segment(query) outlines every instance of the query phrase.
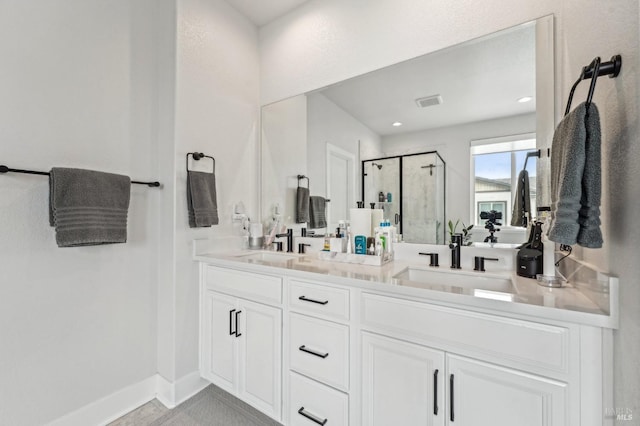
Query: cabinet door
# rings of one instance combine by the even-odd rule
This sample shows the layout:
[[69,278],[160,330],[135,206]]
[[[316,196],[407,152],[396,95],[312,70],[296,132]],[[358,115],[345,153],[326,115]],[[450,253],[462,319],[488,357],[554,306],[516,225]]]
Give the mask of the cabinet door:
[[203,339],[202,346],[201,375],[215,384],[228,391],[234,392],[236,380],[236,369],[237,349],[235,328],[236,298],[207,290],[202,315]]
[[447,417],[451,425],[460,426],[469,425],[514,426],[560,426],[570,424],[565,414],[567,399],[566,384],[541,377],[453,355],[447,355],[447,395],[449,399]]
[[394,339],[362,332],[363,380],[362,386],[363,400],[362,424],[372,426],[404,425],[445,425],[444,392],[444,352]]
[[281,412],[281,356],[282,316],[280,309],[240,299],[237,327],[241,334],[239,341],[240,362],[239,397],[270,416],[279,419]]

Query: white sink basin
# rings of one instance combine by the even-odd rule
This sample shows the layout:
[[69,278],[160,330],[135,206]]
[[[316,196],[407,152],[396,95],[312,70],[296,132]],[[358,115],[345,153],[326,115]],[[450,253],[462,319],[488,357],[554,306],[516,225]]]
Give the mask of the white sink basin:
[[398,285],[412,285],[409,283],[417,283],[425,285],[433,289],[450,291],[460,293],[479,295],[474,294],[475,290],[481,290],[508,293],[516,293],[510,278],[498,275],[492,275],[480,272],[473,272],[450,270],[443,270],[431,268],[425,268],[409,267],[394,276],[398,281]]
[[276,252],[264,251],[259,251],[254,253],[244,253],[237,256],[244,259],[270,263],[283,263],[293,259],[297,259],[301,257],[301,255],[293,253]]

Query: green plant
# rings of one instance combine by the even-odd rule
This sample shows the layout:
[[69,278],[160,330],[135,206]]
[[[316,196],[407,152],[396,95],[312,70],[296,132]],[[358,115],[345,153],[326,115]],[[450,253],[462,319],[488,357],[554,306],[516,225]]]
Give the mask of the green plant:
[[462,224],[462,228],[460,233],[463,235],[463,245],[468,246],[472,244],[471,239],[472,233],[470,232],[474,225],[472,224],[468,226],[464,224],[464,222],[461,223],[459,219],[454,223],[449,219],[448,223],[450,238],[450,242],[452,237],[456,232],[457,228],[460,223]]

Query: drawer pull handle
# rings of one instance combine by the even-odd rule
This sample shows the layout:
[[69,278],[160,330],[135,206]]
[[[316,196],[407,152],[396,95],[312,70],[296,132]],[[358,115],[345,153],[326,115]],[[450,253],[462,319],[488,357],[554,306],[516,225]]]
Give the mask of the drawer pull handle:
[[433,377],[433,413],[434,415],[438,415],[439,408],[438,407],[438,382],[437,384],[439,371],[437,368],[434,372]]
[[328,419],[321,420],[321,419],[305,411],[304,407],[301,407],[298,411],[299,414],[316,423],[320,425],[324,425],[327,423]]
[[307,346],[303,345],[299,347],[299,350],[310,354],[324,359],[324,358],[328,357],[329,353],[320,353],[310,349],[309,349],[305,347]]
[[303,295],[304,296],[300,296],[299,299],[300,300],[313,303],[324,305],[328,304],[328,300],[322,301],[311,299],[308,298]]
[[450,377],[450,421],[454,423],[454,374],[451,374]]
[[233,313],[237,310],[233,309],[229,311],[229,333],[230,335],[234,335],[235,333],[233,330]]
[[235,316],[236,327],[235,334],[236,337],[240,337],[242,334],[238,332],[239,328],[239,314],[243,311],[236,311]]

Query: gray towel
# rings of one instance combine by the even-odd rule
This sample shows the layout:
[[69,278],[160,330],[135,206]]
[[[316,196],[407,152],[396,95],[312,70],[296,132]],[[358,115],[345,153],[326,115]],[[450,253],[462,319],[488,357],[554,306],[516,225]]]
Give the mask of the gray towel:
[[305,223],[309,222],[309,189],[304,187],[297,187],[296,202],[296,223]]
[[511,220],[511,226],[522,227],[527,227],[530,219],[531,208],[530,205],[530,199],[529,176],[527,170],[522,170],[518,177],[513,208],[513,212]]
[[309,205],[310,215],[309,228],[312,229],[324,228],[327,227],[326,218],[326,214],[325,210],[326,206],[326,200],[324,197],[316,196],[310,196],[310,201]]
[[560,244],[569,245],[577,244],[589,248],[601,248],[603,242],[600,226],[601,174],[601,135],[599,115],[596,105],[592,103],[587,111],[586,103],[581,103],[560,122],[555,132],[552,145],[551,172],[552,221],[549,233],[549,239]]
[[49,179],[50,189],[49,217],[50,225],[55,227],[56,233],[56,242],[59,247],[68,247],[117,243],[125,243],[127,239],[127,216],[130,198],[130,178],[126,176],[87,170],[67,168],[52,168]]
[[188,218],[190,227],[208,227],[219,224],[217,208],[217,199],[215,173],[209,173],[193,171],[187,171],[187,190]]

